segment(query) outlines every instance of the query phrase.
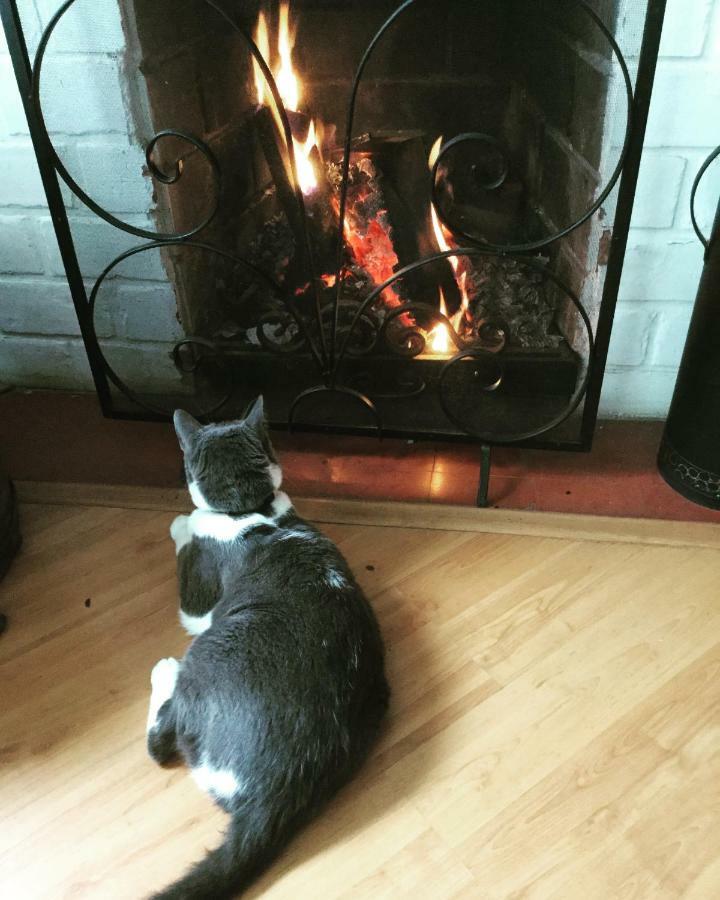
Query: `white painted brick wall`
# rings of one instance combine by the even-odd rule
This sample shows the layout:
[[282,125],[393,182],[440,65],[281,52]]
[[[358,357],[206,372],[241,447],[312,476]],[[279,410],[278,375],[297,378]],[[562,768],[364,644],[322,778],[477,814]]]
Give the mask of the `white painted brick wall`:
[[[0,304],[0,380],[26,386],[92,388],[92,382],[34,154],[4,35],[0,39]],[[144,172],[144,155],[131,133],[122,92],[121,70],[124,39],[116,0],[77,0],[53,33],[43,69],[41,92],[46,121],[56,150],[70,173],[95,201],[123,220],[151,231],[152,184]],[[141,373],[145,388],[175,387],[179,380],[167,355],[172,342],[182,335],[158,253],[149,251],[123,263],[105,283],[98,298],[95,317],[97,333],[129,384],[139,386],[136,374]],[[93,280],[118,253],[143,241],[103,223],[62,185],[78,255],[89,293]],[[42,32],[62,0],[18,0],[31,56]]]
[[0,179],[0,207],[16,206],[25,207],[46,207],[45,191],[36,165],[28,166],[28,140],[19,138],[11,138],[4,141],[0,150],[2,161],[2,175]]
[[[97,277],[114,257],[144,241],[118,229],[94,216],[70,214],[69,218],[77,248],[78,257],[83,275],[87,277]],[[119,264],[114,272],[134,280],[164,280],[165,274],[157,250],[150,250],[138,254]],[[62,277],[64,272],[62,261],[55,239],[52,222],[46,213],[35,220],[45,260],[45,271],[50,275]],[[152,229],[152,223],[147,216],[123,216],[125,222],[139,227]]]
[[92,390],[93,384],[82,341],[78,339],[0,334],[0,377],[7,383],[32,387],[47,387],[51,388],[64,387],[82,390]]
[[[669,155],[666,150],[658,151],[646,149],[638,180],[632,224],[633,228],[666,229],[673,227],[678,208],[679,198],[687,166],[687,159],[680,155]],[[663,185],[663,190],[658,192],[658,185]]]
[[[720,141],[720,0],[668,0],[661,50],[637,194],[601,404],[601,415],[665,417],[670,401],[702,267],[702,247],[692,231],[689,210],[690,187],[703,160]],[[705,232],[709,231],[720,195],[720,162],[708,170],[697,198],[698,217]]]
[[[60,280],[50,281],[34,277],[22,278],[16,276],[9,278],[0,278],[0,295],[2,299],[0,306],[0,331],[10,335],[27,335],[31,326],[35,335],[62,336],[80,336],[80,330],[67,284]],[[95,323],[98,336],[105,338],[114,336],[115,329],[111,320],[112,314],[105,303],[100,303],[96,311]],[[33,309],[32,327],[28,321],[28,312]]]
[[[720,0],[669,0],[655,91],[601,409],[603,415],[665,416],[702,264],[702,249],[691,231],[688,207],[690,186],[702,160],[720,140]],[[90,387],[89,374],[68,293],[6,47],[0,39],[0,379],[30,386]],[[115,0],[78,0],[53,37],[45,69],[43,96],[52,136],[69,171],[97,201],[125,219],[152,228],[147,213],[151,203],[151,185],[143,173],[143,157],[129,131],[119,75],[123,42]],[[174,377],[165,355],[152,364],[153,351],[181,333],[157,254],[145,254],[119,269],[122,277],[107,283],[98,305],[98,331],[110,347],[116,342],[119,364],[151,373],[155,382]],[[122,249],[139,241],[103,225],[65,190],[85,276],[96,274]],[[61,0],[19,0],[31,49]],[[719,163],[708,173],[697,202],[701,223],[709,230],[720,190]],[[622,35],[623,46],[637,47],[638,34]]]

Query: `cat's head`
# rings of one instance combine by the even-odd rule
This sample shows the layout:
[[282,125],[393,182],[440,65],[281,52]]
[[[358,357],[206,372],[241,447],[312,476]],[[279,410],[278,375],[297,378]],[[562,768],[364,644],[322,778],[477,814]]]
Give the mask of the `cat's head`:
[[177,410],[174,415],[174,425],[184,456],[184,461],[189,490],[193,501],[197,508],[237,514],[258,510],[280,484],[282,475],[270,442],[264,416],[262,397],[258,397],[243,420],[202,426],[186,411]]

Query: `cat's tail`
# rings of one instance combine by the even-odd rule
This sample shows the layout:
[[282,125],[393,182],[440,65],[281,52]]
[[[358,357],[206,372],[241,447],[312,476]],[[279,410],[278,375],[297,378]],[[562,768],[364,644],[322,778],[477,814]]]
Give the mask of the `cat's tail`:
[[299,824],[279,809],[271,810],[258,807],[251,809],[246,808],[240,813],[234,814],[220,846],[211,851],[179,880],[162,891],[152,896],[151,900],[223,900],[231,898],[251,884],[270,864],[287,843]]

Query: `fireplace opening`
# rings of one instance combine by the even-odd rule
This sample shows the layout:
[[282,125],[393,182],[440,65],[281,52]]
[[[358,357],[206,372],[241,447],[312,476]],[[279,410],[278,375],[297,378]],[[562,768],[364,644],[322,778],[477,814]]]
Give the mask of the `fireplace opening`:
[[[235,415],[261,390],[273,421],[361,432],[382,424],[386,432],[415,436],[471,436],[492,444],[542,437],[550,443],[573,440],[591,370],[614,226],[616,185],[632,128],[632,87],[622,53],[636,57],[647,7],[631,0],[450,0],[440,11],[435,3],[369,0],[361,5],[332,0],[269,0],[265,4],[180,0],[171,6],[146,0],[119,0],[124,29],[126,92],[154,185],[153,214],[161,240],[148,242],[118,262],[118,266],[140,265],[147,254],[159,255],[174,293],[184,338],[172,349],[177,385],[159,403],[167,409],[180,392],[196,394],[198,414]],[[111,371],[113,387],[126,399],[143,403],[142,373]],[[113,264],[92,291],[94,312],[112,302]]]

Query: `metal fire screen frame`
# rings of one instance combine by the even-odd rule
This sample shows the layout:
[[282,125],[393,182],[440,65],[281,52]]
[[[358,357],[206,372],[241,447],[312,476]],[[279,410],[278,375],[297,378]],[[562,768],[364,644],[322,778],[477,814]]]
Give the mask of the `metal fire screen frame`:
[[[322,307],[319,272],[315,270],[304,199],[297,177],[290,123],[270,69],[246,27],[211,0],[200,0],[242,37],[265,78],[280,115],[294,186],[300,229],[300,252],[313,291],[314,317],[300,316],[290,291],[249,262],[196,239],[215,215],[222,186],[222,173],[210,148],[196,136],[168,129],[154,135],[145,149],[148,169],[156,181],[171,185],[181,178],[181,167],[164,173],[152,158],[157,143],[169,137],[187,141],[203,154],[212,169],[216,190],[214,206],[203,222],[185,233],[155,233],[124,223],[94,202],[66,171],[49,138],[40,101],[40,81],[44,55],[55,27],[76,0],[65,0],[44,30],[33,64],[29,58],[16,0],[0,0],[0,11],[65,270],[103,414],[108,417],[138,419],[167,419],[169,411],[147,403],[125,384],[104,358],[94,326],[95,302],[101,285],[117,264],[135,254],[171,246],[189,246],[230,259],[267,284],[277,299],[259,324],[258,332],[265,349],[281,350],[262,338],[265,326],[294,321],[302,351],[311,355],[318,371],[318,385],[300,393],[292,404],[287,425],[292,428],[296,409],[307,396],[321,392],[340,393],[372,411],[380,432],[383,427],[372,399],[341,383],[340,367],[346,356],[362,354],[370,327],[372,343],[381,336],[387,338],[387,325],[402,313],[445,324],[457,351],[445,364],[439,381],[441,402],[449,420],[465,431],[465,426],[455,420],[443,398],[443,378],[455,363],[471,358],[496,365],[499,381],[503,380],[502,345],[484,340],[481,332],[469,340],[459,336],[447,318],[428,305],[408,302],[393,310],[381,324],[367,314],[383,290],[414,271],[446,257],[505,257],[541,271],[568,298],[586,329],[589,351],[588,363],[572,397],[561,413],[537,429],[515,433],[473,433],[466,437],[482,444],[483,473],[480,501],[486,492],[490,445],[511,443],[552,449],[589,450],[591,446],[631,216],[664,15],[666,0],[649,0],[635,87],[620,47],[611,32],[585,0],[572,0],[607,42],[623,76],[627,100],[627,121],[623,148],[613,174],[590,208],[575,222],[547,238],[527,244],[493,245],[467,232],[449,219],[438,197],[438,169],[445,155],[461,144],[497,144],[492,137],[478,133],[459,134],[446,142],[440,149],[431,172],[430,193],[440,219],[459,244],[457,249],[437,253],[403,267],[350,310],[342,296],[345,254],[344,232],[355,107],[364,69],[385,32],[419,0],[405,0],[383,24],[364,53],[355,76],[348,105],[339,200],[336,283],[331,303]],[[589,220],[601,207],[619,180],[618,201],[596,334],[578,296],[546,266],[529,256],[560,240]],[[110,261],[87,295],[60,189],[59,178],[97,215],[115,227],[146,240]],[[205,337],[187,336],[175,346],[175,363],[187,365],[188,348],[197,367],[211,357],[222,365],[222,351]],[[578,441],[553,438],[549,433],[576,410],[585,399]],[[411,355],[425,347],[422,331],[418,326],[404,336]],[[111,390],[111,384],[140,408],[137,413],[117,408]],[[234,390],[228,374],[228,388],[219,402],[204,410],[205,418],[222,409]],[[504,174],[485,188],[500,187]],[[412,437],[386,429],[383,434]],[[354,428],[333,428],[351,434]]]

